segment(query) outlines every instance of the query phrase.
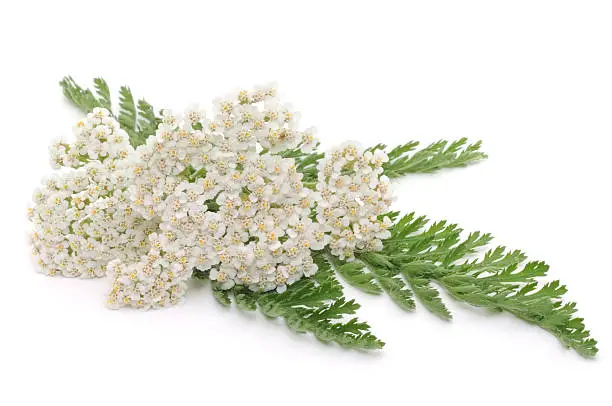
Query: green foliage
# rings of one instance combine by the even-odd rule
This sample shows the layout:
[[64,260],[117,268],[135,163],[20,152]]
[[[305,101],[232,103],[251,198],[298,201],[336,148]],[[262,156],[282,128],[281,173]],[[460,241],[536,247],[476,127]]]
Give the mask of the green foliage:
[[369,268],[376,276],[376,280],[384,292],[401,308],[408,311],[415,309],[415,304],[412,291],[407,286],[404,280],[400,277],[391,272],[386,268],[370,264]]
[[413,298],[413,292],[407,288],[406,282],[402,278],[395,275],[386,268],[392,264],[383,261],[382,265],[375,262],[378,254],[372,253],[368,253],[371,258],[367,266],[361,261],[357,260],[349,263],[341,261],[337,258],[328,253],[329,262],[333,265],[335,271],[341,275],[349,284],[361,290],[365,293],[379,295],[385,293],[401,308],[405,310],[413,310],[415,306]]
[[439,293],[431,284],[429,279],[420,277],[414,277],[404,274],[405,277],[409,284],[410,288],[414,291],[415,295],[424,306],[430,311],[439,317],[446,320],[450,320],[452,316],[450,312],[446,307],[440,298]]
[[223,290],[219,288],[218,287],[215,283],[212,283],[212,290],[213,296],[221,305],[226,306],[230,306],[232,302],[230,296],[230,292],[227,290]]
[[145,136],[141,143],[145,143],[146,137],[155,133],[161,120],[155,113],[154,109],[145,99],[140,99],[137,106],[138,112],[138,132],[141,137]]
[[109,88],[105,80],[101,78],[94,78],[94,84],[100,105],[110,111],[112,111],[111,97]]
[[[467,144],[467,138],[462,138],[452,142],[442,140],[431,144],[425,148],[415,151],[420,142],[412,141],[394,148],[388,152],[389,161],[383,165],[384,174],[391,178],[396,178],[411,173],[429,173],[444,168],[461,167],[484,159],[488,156],[480,151],[481,142],[479,141],[473,144]],[[379,144],[369,149],[371,150],[387,148],[384,144]]]
[[334,269],[351,285],[367,293],[374,294],[380,294],[382,291],[381,287],[376,283],[376,277],[374,273],[368,271],[363,263],[357,261],[348,263],[340,261],[339,259],[329,254],[328,258],[329,262],[333,265]]
[[257,308],[257,295],[245,288],[241,287],[237,287],[233,289],[235,301],[239,308],[244,311],[255,311]]
[[102,107],[101,103],[89,89],[84,89],[75,83],[72,77],[68,76],[60,80],[60,85],[66,98],[69,100],[84,113],[89,113],[96,107]]
[[131,91],[128,86],[121,86],[119,94],[119,108],[117,113],[113,113],[112,108],[111,95],[109,87],[106,81],[101,78],[94,79],[95,94],[90,89],[86,89],[76,84],[72,78],[69,76],[64,78],[60,82],[64,95],[77,107],[85,113],[90,113],[94,108],[98,107],[107,108],[120,124],[121,128],[127,132],[129,136],[130,144],[134,147],[144,144],[149,136],[154,134],[161,120],[156,114],[152,106],[142,98],[136,103]]
[[380,349],[385,344],[373,335],[368,324],[360,321],[356,318],[344,319],[348,315],[353,315],[360,306],[353,300],[346,300],[343,294],[341,284],[336,280],[328,262],[322,255],[315,255],[315,260],[319,267],[319,272],[312,278],[304,278],[289,286],[285,292],[281,293],[272,292],[262,293],[254,292],[241,286],[236,286],[230,290],[220,291],[213,284],[213,294],[223,304],[228,306],[231,302],[230,294],[239,308],[246,311],[252,311],[258,309],[269,318],[283,318],[289,328],[299,333],[312,333],[315,337],[324,342],[334,342],[346,348],[367,349]]
[[[493,311],[505,311],[542,328],[554,335],[566,346],[572,348],[585,357],[594,356],[597,352],[596,342],[585,328],[582,318],[575,317],[576,304],[572,302],[563,302],[562,298],[567,289],[557,281],[542,284],[536,279],[547,275],[548,265],[539,261],[526,262],[526,255],[520,251],[509,251],[504,247],[498,247],[487,250],[480,258],[476,255],[479,249],[486,246],[492,239],[491,235],[475,232],[462,239],[462,230],[456,225],[441,221],[427,226],[428,220],[412,213],[399,219],[391,230],[391,237],[385,241],[383,252],[362,253],[357,256],[376,276],[383,274],[386,279],[376,279],[383,290],[397,302],[397,293],[391,294],[382,281],[400,281],[400,292],[410,292],[403,283],[408,285],[413,293],[426,308],[443,319],[450,319],[451,315],[432,283],[439,285],[457,300]],[[400,307],[410,310],[413,306],[407,306],[399,302]],[[402,293],[402,297],[411,298],[411,293]]]
[[193,269],[192,278],[199,280],[209,280],[209,272],[207,271],[202,271],[196,268]]
[[138,127],[137,122],[137,116],[136,105],[133,96],[129,87],[121,86],[119,94],[119,109],[118,120],[121,126],[129,135],[130,139],[130,143],[134,146],[141,145],[137,131]]

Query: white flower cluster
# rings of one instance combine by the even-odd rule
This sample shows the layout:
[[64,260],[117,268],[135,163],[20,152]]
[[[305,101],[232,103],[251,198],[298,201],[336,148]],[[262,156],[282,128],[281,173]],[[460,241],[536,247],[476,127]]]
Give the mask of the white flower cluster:
[[349,144],[332,153],[319,162],[317,188],[322,198],[317,207],[317,220],[331,229],[331,240],[330,245],[331,253],[343,260],[352,261],[356,250],[367,251],[378,251],[382,249],[382,240],[390,236],[388,229],[392,223],[388,217],[379,218],[389,211],[391,200],[388,177],[384,176],[382,165],[389,160],[386,153],[379,149],[362,153],[355,145]]
[[163,253],[162,243],[156,232],[149,235],[150,250],[146,256],[142,256],[140,261],[126,265],[119,259],[114,259],[108,263],[107,270],[113,281],[111,290],[107,298],[107,305],[112,308],[118,308],[124,306],[129,306],[146,309],[150,307],[162,307],[178,303],[184,294],[186,287],[186,281],[191,275],[191,269],[186,267],[182,260],[186,258],[183,250],[175,254]]
[[34,225],[31,237],[33,252],[42,271],[50,276],[60,274],[72,277],[99,277],[104,275],[107,262],[115,257],[133,261],[147,251],[146,235],[156,229],[151,225],[132,215],[128,196],[119,189],[123,184],[115,169],[134,151],[129,144],[127,135],[105,109],[97,109],[74,127],[76,141],[71,144],[60,141],[53,144],[51,148],[52,163],[55,167],[66,166],[79,169],[56,174],[46,181],[34,194],[34,207],[29,210],[29,216]]
[[262,88],[252,92],[242,91],[236,97],[215,101],[213,114],[209,119],[202,110],[193,107],[180,117],[164,111],[157,131],[135,150],[130,146],[127,136],[108,110],[97,108],[75,127],[75,143],[55,142],[51,148],[52,166],[74,168],[51,177],[34,196],[35,206],[28,212],[35,227],[32,234],[33,251],[43,272],[50,275],[89,277],[111,276],[112,284],[107,303],[111,307],[131,306],[140,308],[161,307],[177,303],[182,297],[194,269],[204,272],[223,290],[238,284],[257,291],[282,290],[292,283],[317,271],[311,252],[330,246],[333,255],[351,260],[356,250],[380,250],[381,240],[388,237],[389,218],[379,219],[390,203],[388,180],[382,174],[382,164],[387,159],[383,151],[360,153],[355,146],[346,146],[321,162],[317,192],[305,185],[293,159],[284,158],[278,153],[299,148],[308,153],[316,144],[313,131],[296,131],[297,115],[276,100],[274,88]]
[[[141,292],[123,293],[137,285],[123,276],[126,271],[141,274],[141,267],[154,268],[149,278],[158,278],[158,285],[168,284],[172,286],[189,277],[193,268],[209,272],[210,278],[218,282],[221,288],[230,288],[235,284],[245,285],[255,290],[284,290],[288,284],[317,271],[311,256],[311,250],[323,249],[329,238],[320,224],[311,221],[309,216],[318,194],[304,187],[293,160],[257,151],[265,146],[271,149],[303,147],[308,149],[314,141],[308,134],[287,129],[293,115],[275,103],[265,104],[263,112],[248,104],[240,104],[243,97],[258,99],[256,95],[240,94],[238,104],[220,100],[216,105],[217,115],[208,121],[198,109],[189,110],[182,119],[165,112],[156,135],[148,138],[147,143],[136,151],[133,163],[125,174],[129,198],[135,213],[146,220],[159,219],[159,249],[155,249],[134,268],[120,266],[115,278],[113,292],[125,303],[147,306],[152,302],[144,297],[159,297]],[[287,137],[270,136],[286,131]],[[155,285],[148,281],[139,287]],[[159,265],[159,256],[166,262]],[[171,273],[164,271],[169,267],[173,268]]]
[[125,159],[132,149],[129,143],[127,134],[119,127],[119,123],[111,116],[108,110],[97,108],[91,113],[87,115],[86,119],[78,122],[72,130],[77,140],[71,145],[60,140],[52,144],[50,148],[50,158],[52,167],[58,169],[63,166],[74,168],[79,168],[92,161],[103,162],[110,159],[105,167],[109,168],[110,162],[117,159]]

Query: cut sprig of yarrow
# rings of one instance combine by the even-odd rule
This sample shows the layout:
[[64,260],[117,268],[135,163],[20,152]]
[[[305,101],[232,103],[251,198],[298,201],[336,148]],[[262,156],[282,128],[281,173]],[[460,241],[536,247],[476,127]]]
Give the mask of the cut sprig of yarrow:
[[[370,232],[373,223],[365,224],[351,222],[349,214],[334,217],[329,214],[342,204],[342,187],[332,184],[351,172],[352,145],[328,155],[317,149],[318,143],[312,151],[304,151],[298,147],[277,151],[263,151],[294,160],[296,169],[300,174],[304,187],[322,192],[323,198],[310,216],[320,222],[339,221],[337,228],[331,222],[332,242],[311,256],[318,272],[287,285],[284,291],[258,291],[239,284],[228,287],[214,280],[210,284],[213,295],[224,306],[234,305],[243,311],[260,311],[269,318],[283,318],[289,328],[299,333],[310,333],[323,342],[334,342],[346,348],[369,349],[383,348],[384,343],[372,334],[369,325],[353,317],[359,307],[355,300],[345,298],[340,280],[368,294],[386,295],[403,310],[413,311],[418,301],[426,309],[444,320],[451,320],[452,314],[440,296],[439,289],[443,289],[453,299],[493,312],[506,312],[548,331],[564,345],[585,357],[593,357],[597,352],[596,342],[585,327],[582,318],[576,316],[576,304],[562,299],[567,290],[559,281],[546,279],[548,266],[540,261],[529,261],[523,252],[502,247],[490,247],[491,235],[478,232],[467,233],[458,226],[444,221],[431,222],[426,218],[413,213],[402,215],[395,211],[378,214],[377,227],[367,246],[352,242],[355,233]],[[381,176],[392,179],[418,173],[429,173],[444,169],[461,167],[479,162],[487,157],[481,150],[481,142],[470,143],[464,138],[454,141],[439,141],[423,147],[416,140],[391,148],[383,144],[375,145],[362,151],[372,163],[379,158],[380,175],[363,181],[377,183],[376,190],[380,190]],[[120,87],[118,108],[112,113],[111,93],[108,84],[101,78],[94,79],[94,90],[81,87],[69,76],[60,81],[65,97],[83,112],[90,113],[96,108],[107,108],[129,137],[129,143],[135,148],[146,143],[147,138],[154,135],[164,117],[143,99],[136,102],[129,87]],[[182,173],[182,179],[192,183],[206,176],[202,169],[187,167]],[[194,268],[191,278],[210,280],[210,271]],[[369,176],[371,168],[363,167],[359,176]],[[208,201],[209,210],[218,210],[216,201]],[[321,182],[330,184],[321,191]]]

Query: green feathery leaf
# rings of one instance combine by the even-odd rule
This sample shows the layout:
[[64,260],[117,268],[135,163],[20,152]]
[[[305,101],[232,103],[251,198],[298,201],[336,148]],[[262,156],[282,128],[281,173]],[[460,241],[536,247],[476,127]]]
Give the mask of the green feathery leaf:
[[60,85],[66,98],[69,100],[84,113],[89,113],[96,107],[103,107],[100,102],[89,89],[84,89],[75,83],[72,77],[68,76],[60,80]]
[[235,301],[238,306],[241,310],[248,311],[253,311],[257,309],[257,297],[254,293],[246,291],[239,292],[235,290],[234,295]]
[[137,146],[143,143],[137,131],[138,127],[136,105],[130,89],[126,86],[122,86],[120,89],[119,104],[119,109],[118,120],[121,126],[128,134],[130,138],[130,144]]
[[[366,293],[378,295],[384,292],[401,308],[405,310],[413,310],[415,306],[412,290],[408,289],[404,280],[388,271],[385,267],[393,265],[384,259],[380,262],[381,258],[375,253],[364,254],[361,258],[365,261],[344,262],[335,257],[328,252],[327,257],[337,273],[338,273],[352,286]],[[364,266],[367,262],[368,266]]]
[[103,78],[94,78],[94,84],[100,105],[110,111],[112,111],[111,97],[109,88],[106,82]]
[[217,283],[213,281],[211,285],[212,286],[212,290],[213,296],[218,302],[224,306],[230,306],[232,302],[231,299],[229,290],[223,290],[218,287]]
[[144,99],[140,99],[138,102],[138,132],[143,144],[147,137],[153,135],[156,131],[158,127],[162,120],[156,115],[153,107]]
[[413,277],[404,274],[405,277],[415,295],[424,306],[431,312],[443,319],[449,320],[453,317],[442,301],[437,290],[431,285],[430,280],[425,278]]
[[345,316],[354,314],[360,306],[353,300],[347,300],[343,297],[342,286],[335,278],[330,265],[321,254],[315,254],[314,259],[320,269],[313,278],[304,278],[289,286],[285,292],[281,293],[272,292],[262,293],[254,292],[242,286],[237,286],[227,291],[217,291],[213,288],[214,295],[225,305],[229,305],[231,301],[230,294],[234,295],[234,300],[239,308],[246,311],[251,311],[259,308],[262,313],[270,318],[283,318],[289,328],[299,333],[311,333],[320,340],[326,342],[334,342],[344,347],[362,349],[378,349],[383,347],[384,343],[374,336],[370,331],[370,327],[367,323],[361,322],[355,317],[344,321]]
[[549,266],[539,261],[526,262],[526,255],[520,251],[507,251],[503,246],[487,250],[481,258],[475,257],[479,249],[487,245],[492,239],[491,235],[475,232],[462,239],[462,229],[443,220],[426,227],[427,221],[424,217],[416,217],[413,213],[399,219],[391,229],[391,237],[385,241],[383,251],[374,253],[361,253],[356,256],[372,270],[384,269],[388,274],[406,281],[416,296],[428,310],[445,319],[450,319],[451,315],[439,296],[438,292],[432,285],[432,281],[442,287],[455,299],[494,311],[505,311],[547,330],[566,346],[572,348],[585,357],[594,356],[597,351],[596,342],[585,327],[582,319],[575,317],[576,303],[563,303],[562,298],[567,289],[557,281],[540,284],[537,279],[546,275]]
[[[444,168],[461,167],[484,159],[488,156],[480,151],[481,141],[468,145],[466,137],[461,139],[451,142],[441,140],[413,153],[419,144],[418,142],[412,141],[394,148],[388,153],[389,161],[383,165],[384,174],[391,178],[395,178],[400,177],[409,173],[429,173]],[[384,144],[379,144],[372,149],[380,149]]]
[[413,297],[413,293],[407,286],[404,280],[400,277],[395,275],[384,267],[375,265],[375,260],[376,256],[372,256],[372,262],[369,263],[369,268],[376,276],[377,281],[387,295],[402,309],[408,311],[414,310],[415,304]]
[[364,264],[358,261],[348,263],[341,261],[336,256],[329,255],[327,258],[337,272],[351,285],[367,293],[374,294],[380,294],[382,291],[381,287],[376,283],[376,275],[367,270]]

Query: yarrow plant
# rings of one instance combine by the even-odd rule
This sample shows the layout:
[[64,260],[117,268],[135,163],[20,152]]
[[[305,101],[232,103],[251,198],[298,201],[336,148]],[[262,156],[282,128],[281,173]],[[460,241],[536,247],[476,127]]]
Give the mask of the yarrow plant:
[[110,90],[104,79],[94,79],[95,91],[82,88],[68,76],[60,83],[67,98],[87,115],[74,126],[72,140],[56,140],[50,147],[50,163],[57,171],[35,191],[29,217],[34,227],[31,234],[32,251],[41,272],[53,276],[109,279],[109,290],[105,303],[110,307],[160,308],[177,304],[183,298],[190,279],[209,279],[214,297],[225,306],[234,303],[245,312],[260,309],[267,317],[283,317],[290,328],[351,348],[376,349],[384,345],[364,322],[346,316],[354,314],[360,305],[345,298],[337,275],[353,286],[369,294],[386,294],[405,311],[415,309],[415,298],[440,318],[451,319],[451,314],[442,301],[436,287],[444,288],[454,299],[494,311],[505,311],[547,330],[583,356],[595,356],[597,349],[573,303],[561,300],[566,290],[558,281],[539,283],[549,268],[542,262],[528,262],[524,253],[499,247],[477,253],[491,241],[491,235],[477,232],[466,235],[458,226],[443,221],[430,224],[425,217],[391,211],[393,177],[468,165],[485,158],[478,143],[440,141],[419,150],[415,141],[390,149],[381,144],[364,149],[351,142],[326,153],[319,152],[314,129],[299,130],[297,113],[278,101],[275,87],[261,87],[216,100],[210,112],[194,106],[180,115],[164,109],[158,113],[144,99],[136,102],[129,88],[121,87],[118,110],[112,110]]

